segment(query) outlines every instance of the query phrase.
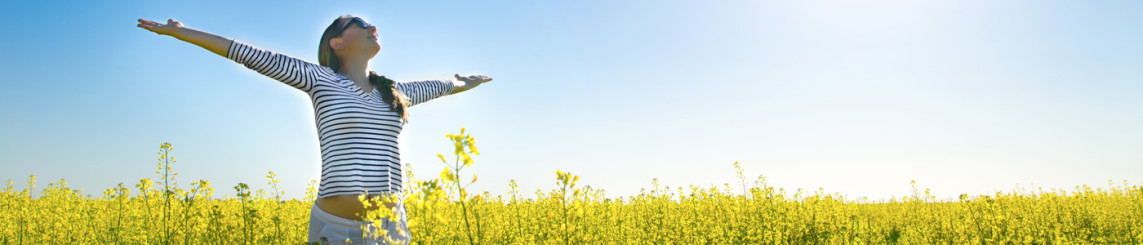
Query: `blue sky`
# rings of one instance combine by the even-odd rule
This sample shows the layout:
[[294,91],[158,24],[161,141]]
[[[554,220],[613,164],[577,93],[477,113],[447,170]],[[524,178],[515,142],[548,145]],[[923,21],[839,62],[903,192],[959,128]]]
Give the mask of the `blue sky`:
[[370,68],[397,80],[448,78],[453,74],[486,74],[495,81],[415,107],[402,136],[402,157],[420,178],[435,177],[444,166],[434,155],[452,152],[446,135],[465,127],[476,139],[482,152],[471,171],[481,178],[469,188],[505,195],[510,179],[518,180],[522,194],[555,188],[555,170],[581,175],[581,184],[608,191],[609,197],[636,195],[657,177],[665,187],[720,186],[737,181],[732,163],[740,160],[749,179],[763,174],[771,185],[793,193],[799,188],[877,199],[910,195],[910,179],[940,198],[1008,192],[1017,188],[1072,189],[1076,186],[1143,185],[1143,38],[1143,3],[1134,1],[639,1],[473,1],[439,2],[341,1],[340,5],[312,2],[253,1],[100,3],[77,1],[6,1],[0,4],[0,70],[5,76],[0,84],[0,180],[11,179],[19,189],[30,173],[39,176],[38,190],[60,178],[94,196],[120,182],[130,186],[155,173],[160,143],[171,142],[182,187],[199,178],[211,181],[218,197],[230,195],[238,181],[266,189],[266,171],[277,172],[288,197],[301,197],[307,181],[319,178],[320,156],[310,103],[304,93],[194,45],[136,27],[138,17],[161,22],[171,17],[190,27],[316,63],[317,42],[325,26],[342,13],[361,16],[379,28],[382,48]]

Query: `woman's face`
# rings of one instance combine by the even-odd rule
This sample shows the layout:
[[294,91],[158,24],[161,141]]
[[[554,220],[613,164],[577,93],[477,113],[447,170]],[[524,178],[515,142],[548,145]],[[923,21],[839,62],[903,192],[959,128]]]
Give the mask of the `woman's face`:
[[352,56],[365,56],[371,58],[379,52],[380,46],[375,26],[369,25],[368,29],[362,27],[356,23],[354,23],[342,32],[341,36],[334,39],[340,39],[341,49],[334,48],[339,57]]

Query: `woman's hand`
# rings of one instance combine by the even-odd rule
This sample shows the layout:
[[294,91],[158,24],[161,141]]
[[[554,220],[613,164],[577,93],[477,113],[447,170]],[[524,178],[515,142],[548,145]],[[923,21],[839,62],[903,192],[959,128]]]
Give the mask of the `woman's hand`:
[[455,88],[451,94],[455,94],[461,92],[471,89],[483,83],[488,82],[493,80],[489,77],[484,75],[473,75],[465,77],[462,77],[458,74],[454,74],[457,80],[463,81],[464,84]]
[[461,74],[454,74],[452,75],[456,77],[456,80],[461,80],[467,82],[473,82],[473,84],[483,84],[483,82],[485,82],[493,80],[487,76],[483,76],[483,74],[473,74],[473,76],[465,77],[461,77]]
[[178,30],[184,26],[181,23],[172,19],[168,19],[167,24],[162,24],[149,20],[139,19],[140,24],[136,25],[139,27],[153,32],[157,34],[162,35],[174,36],[178,34]]

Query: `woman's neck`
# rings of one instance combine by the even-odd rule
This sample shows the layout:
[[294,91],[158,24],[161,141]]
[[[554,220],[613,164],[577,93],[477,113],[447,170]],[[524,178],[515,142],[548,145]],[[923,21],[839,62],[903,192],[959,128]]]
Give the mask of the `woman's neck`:
[[[339,72],[348,78],[360,87],[364,89],[371,86],[368,77],[368,62],[349,62],[341,67]],[[362,91],[365,92],[370,92],[368,91]]]

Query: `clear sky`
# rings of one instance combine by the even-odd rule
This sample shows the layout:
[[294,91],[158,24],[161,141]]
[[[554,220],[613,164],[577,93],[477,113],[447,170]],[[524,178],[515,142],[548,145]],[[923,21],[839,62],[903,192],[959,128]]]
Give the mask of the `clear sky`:
[[306,94],[195,45],[135,27],[139,18],[163,22],[170,17],[194,28],[316,63],[319,35],[339,14],[359,15],[378,27],[383,50],[370,62],[371,69],[398,80],[449,78],[454,74],[484,74],[496,79],[472,90],[444,97],[413,108],[402,136],[402,157],[420,178],[434,178],[444,166],[435,154],[450,154],[452,145],[444,135],[466,127],[482,152],[471,171],[480,177],[470,188],[505,195],[510,180],[517,180],[523,195],[554,188],[556,169],[581,175],[581,184],[605,190],[610,197],[630,196],[651,185],[653,177],[672,189],[692,185],[708,187],[738,182],[732,163],[740,160],[750,181],[763,174],[771,185],[794,193],[798,188],[875,199],[910,195],[910,179],[940,198],[1010,192],[1017,188],[1072,189],[1076,186],[1143,185],[1143,21],[1143,1],[691,1],[635,0],[621,1],[339,1],[337,5],[319,1],[144,1],[117,5],[87,1],[0,1],[0,143],[0,181],[11,178],[19,190],[30,173],[39,176],[38,190],[59,178],[95,197],[120,182],[132,187],[142,178],[155,177],[159,145],[171,141],[181,187],[201,178],[213,182],[218,197],[233,196],[238,181],[266,189],[266,171],[277,172],[288,197],[301,197],[309,180],[320,178],[320,156],[312,109]]

